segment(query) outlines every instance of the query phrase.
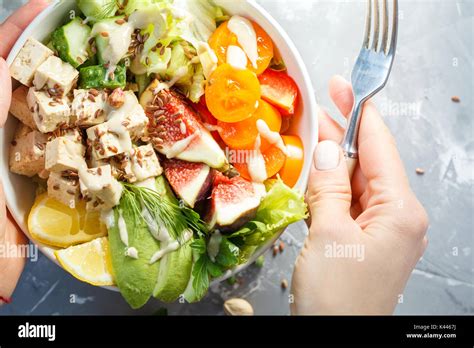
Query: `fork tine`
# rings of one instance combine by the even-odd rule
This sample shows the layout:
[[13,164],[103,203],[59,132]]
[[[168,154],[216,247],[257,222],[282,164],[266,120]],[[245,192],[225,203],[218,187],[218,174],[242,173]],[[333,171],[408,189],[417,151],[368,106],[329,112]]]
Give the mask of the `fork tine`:
[[388,43],[388,32],[389,28],[388,15],[388,7],[387,0],[383,0],[382,7],[383,24],[383,28],[382,41],[380,49],[381,52],[386,53],[388,52],[387,41]]
[[374,36],[372,44],[372,50],[377,51],[378,44],[379,40],[380,22],[379,13],[379,2],[378,0],[374,0]]
[[391,38],[390,49],[388,53],[389,55],[393,55],[395,52],[397,44],[398,30],[398,0],[392,0],[394,1],[393,6],[393,21]]
[[364,41],[363,46],[364,47],[367,49],[369,49],[370,36],[371,31],[372,13],[372,3],[371,5],[372,0],[368,0],[367,3],[367,7],[366,24]]

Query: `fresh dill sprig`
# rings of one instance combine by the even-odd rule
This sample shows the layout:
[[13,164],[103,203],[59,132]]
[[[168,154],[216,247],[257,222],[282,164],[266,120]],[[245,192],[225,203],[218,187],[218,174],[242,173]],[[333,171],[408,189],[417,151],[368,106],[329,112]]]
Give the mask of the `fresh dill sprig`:
[[130,215],[133,219],[133,223],[135,227],[139,226],[142,221],[141,217],[140,219],[141,214],[141,210],[139,206],[138,207],[138,202],[136,196],[132,191],[128,190],[123,190],[123,192],[120,205],[123,209],[130,213]]
[[201,219],[199,215],[191,209],[174,202],[172,198],[161,195],[155,191],[145,187],[140,187],[129,184],[124,184],[124,199],[128,202],[127,207],[130,207],[130,211],[136,220],[146,221],[142,213],[142,209],[146,209],[159,226],[164,226],[168,231],[171,237],[181,242],[186,231],[190,230],[196,233],[200,236],[206,234],[208,231],[206,224]]
[[112,0],[104,4],[101,11],[94,15],[94,20],[101,20],[109,18],[115,16],[115,15],[117,11],[121,6],[121,4],[120,0]]

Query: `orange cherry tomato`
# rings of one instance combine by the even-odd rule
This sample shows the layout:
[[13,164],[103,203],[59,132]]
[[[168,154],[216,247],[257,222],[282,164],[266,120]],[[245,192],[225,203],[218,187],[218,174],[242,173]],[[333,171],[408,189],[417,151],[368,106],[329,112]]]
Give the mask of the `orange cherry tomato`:
[[[270,178],[277,174],[284,165],[286,156],[279,148],[274,145],[265,150],[262,154],[265,161],[265,165],[268,178]],[[240,175],[246,179],[251,180],[251,177],[248,171],[248,163],[244,163],[238,162],[240,163],[234,163],[233,165],[237,170],[240,174]]]
[[[274,49],[272,40],[266,32],[256,23],[252,21],[253,26],[257,37],[257,49],[258,55],[257,64],[257,68],[253,67],[252,63],[248,60],[247,68],[259,75],[267,69],[274,55]],[[209,40],[210,47],[215,51],[218,59],[218,64],[224,64],[227,60],[227,48],[232,45],[241,47],[238,42],[237,36],[228,29],[228,20],[227,22],[222,23],[212,35]]]
[[[272,131],[280,132],[282,122],[282,118],[277,110],[268,103],[260,99],[258,108],[256,111],[250,118],[236,123],[229,123],[217,121],[218,131],[223,141],[232,149],[245,149],[250,150],[254,148],[255,141],[258,135],[257,125],[256,127],[257,120],[262,119]],[[260,147],[261,151],[265,150],[271,145],[264,139],[263,139]]]
[[218,67],[211,75],[206,86],[205,97],[207,106],[212,115],[217,119],[224,122],[238,122],[251,117],[258,107],[261,94],[259,81],[254,73],[247,69],[243,70],[234,68],[227,63]]
[[287,153],[286,160],[283,166],[279,172],[279,174],[284,183],[290,187],[294,186],[298,180],[303,166],[304,158],[304,149],[303,144],[301,140],[298,136],[290,135],[283,135],[282,138],[285,144],[287,149]]

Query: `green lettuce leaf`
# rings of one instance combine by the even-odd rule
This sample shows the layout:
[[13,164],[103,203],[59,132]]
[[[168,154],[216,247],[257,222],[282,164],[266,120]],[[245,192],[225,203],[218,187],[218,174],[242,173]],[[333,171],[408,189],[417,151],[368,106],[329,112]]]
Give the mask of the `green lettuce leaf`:
[[308,217],[308,213],[303,194],[286,186],[280,179],[266,181],[267,194],[261,203],[257,211],[255,218],[227,237],[229,239],[238,245],[241,249],[252,246],[259,246],[268,240],[276,233],[293,223]]

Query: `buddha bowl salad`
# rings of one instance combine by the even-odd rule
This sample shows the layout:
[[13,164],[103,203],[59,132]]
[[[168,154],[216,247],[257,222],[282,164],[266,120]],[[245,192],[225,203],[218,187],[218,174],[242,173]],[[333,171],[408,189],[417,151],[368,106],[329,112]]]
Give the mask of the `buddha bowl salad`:
[[303,144],[297,135],[286,135],[296,107],[298,88],[290,77],[270,38],[258,24],[239,16],[229,16],[209,0],[77,0],[78,13],[56,29],[44,44],[29,37],[10,67],[11,75],[22,84],[14,93],[10,112],[21,121],[11,144],[9,163],[12,172],[30,177],[38,184],[37,196],[28,218],[28,229],[33,240],[54,248],[59,263],[76,278],[97,286],[116,285],[132,308],[142,307],[151,296],[169,303],[182,296],[189,302],[198,301],[204,296],[212,279],[247,261],[258,248],[290,224],[306,217],[307,211],[302,194],[292,189],[299,177],[303,162]]

